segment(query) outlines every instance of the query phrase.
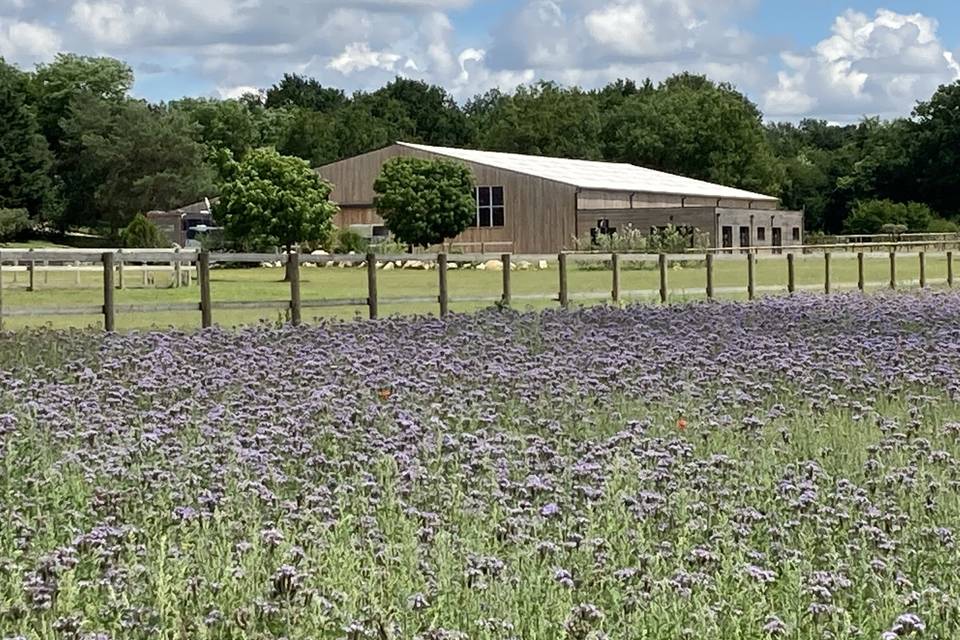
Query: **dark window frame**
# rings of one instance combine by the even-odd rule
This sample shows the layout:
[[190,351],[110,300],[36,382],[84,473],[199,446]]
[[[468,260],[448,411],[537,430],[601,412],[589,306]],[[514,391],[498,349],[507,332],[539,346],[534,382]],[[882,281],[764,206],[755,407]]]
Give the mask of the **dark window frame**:
[[479,228],[501,228],[505,226],[506,209],[505,200],[505,190],[503,186],[495,185],[482,185],[475,188],[476,215],[474,227]]

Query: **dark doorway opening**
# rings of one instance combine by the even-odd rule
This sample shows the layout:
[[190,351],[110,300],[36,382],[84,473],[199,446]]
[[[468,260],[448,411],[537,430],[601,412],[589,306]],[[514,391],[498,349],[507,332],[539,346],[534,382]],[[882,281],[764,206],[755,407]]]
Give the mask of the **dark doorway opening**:
[[733,236],[732,226],[723,226],[722,229],[722,243],[721,241],[722,248],[732,248]]
[[782,246],[782,229],[779,227],[774,227],[772,230],[771,244],[775,247],[774,253],[778,254],[782,254],[782,249],[778,248]]
[[750,230],[750,226],[741,226],[739,229],[739,246],[745,249],[751,246]]

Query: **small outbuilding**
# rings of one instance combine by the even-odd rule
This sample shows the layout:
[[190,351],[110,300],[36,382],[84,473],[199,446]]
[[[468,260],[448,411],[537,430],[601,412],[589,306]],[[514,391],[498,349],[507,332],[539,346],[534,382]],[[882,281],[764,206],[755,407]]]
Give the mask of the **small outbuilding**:
[[734,249],[757,246],[791,246],[803,243],[803,212],[780,210],[778,198],[627,164],[545,157],[400,143],[318,168],[320,175],[334,185],[332,197],[342,208],[334,222],[339,227],[367,227],[372,235],[383,234],[383,224],[374,207],[374,183],[386,161],[395,157],[440,158],[460,161],[473,172],[476,182],[476,224],[452,241],[452,246],[468,251],[486,250],[520,253],[553,253],[573,247],[574,239],[630,227],[646,232],[669,225],[701,231],[713,247]]

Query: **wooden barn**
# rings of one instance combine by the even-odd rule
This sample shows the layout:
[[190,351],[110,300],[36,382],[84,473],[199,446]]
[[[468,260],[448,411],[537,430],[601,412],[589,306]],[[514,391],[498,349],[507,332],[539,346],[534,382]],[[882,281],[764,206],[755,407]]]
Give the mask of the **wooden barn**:
[[373,184],[386,160],[402,156],[430,159],[443,158],[462,162],[473,172],[476,182],[477,216],[475,225],[453,240],[452,245],[468,251],[484,250],[523,253],[553,253],[573,247],[573,239],[630,226],[645,231],[669,225],[700,229],[714,247],[789,246],[803,243],[803,212],[780,210],[778,198],[626,164],[610,163],[428,146],[401,142],[385,148],[319,167],[319,174],[334,185],[332,197],[342,209],[334,221],[339,228],[363,226],[376,235],[384,232],[373,205]]

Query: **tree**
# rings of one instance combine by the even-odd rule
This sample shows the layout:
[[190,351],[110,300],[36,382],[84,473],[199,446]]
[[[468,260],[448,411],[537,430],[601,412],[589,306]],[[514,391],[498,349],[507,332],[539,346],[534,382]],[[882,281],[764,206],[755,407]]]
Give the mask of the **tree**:
[[340,140],[336,134],[337,116],[298,108],[292,115],[276,146],[280,154],[298,157],[307,161],[315,167],[329,163],[339,159]]
[[125,100],[134,80],[132,69],[126,64],[116,59],[80,56],[73,54],[59,54],[52,63],[38,65],[30,83],[32,100],[36,107],[41,128],[54,152],[58,154],[63,133],[61,125],[70,115],[73,103],[79,98],[85,96],[117,104]]
[[31,228],[32,222],[26,209],[0,209],[0,241],[4,241],[12,239]]
[[355,97],[354,101],[366,105],[373,115],[389,122],[401,123],[404,136],[411,141],[434,145],[459,147],[467,145],[471,138],[469,125],[466,116],[453,99],[443,88],[417,80],[399,77],[372,94]]
[[296,244],[309,242],[321,243],[326,241],[332,229],[332,218],[339,208],[329,200],[332,187],[310,168],[309,164],[301,159],[282,155],[271,149],[259,149],[250,153],[241,162],[231,161],[227,163],[226,178],[220,189],[220,199],[214,210],[214,216],[225,228],[228,237],[246,247],[261,248],[269,246],[283,246],[289,253]]
[[386,162],[374,185],[375,192],[374,205],[388,228],[399,241],[410,245],[428,247],[460,234],[474,223],[476,218],[476,204],[474,198],[474,182],[470,170],[460,163],[444,160],[429,160],[401,157]]
[[65,164],[64,178],[68,185],[69,207],[67,225],[88,225],[107,224],[114,237],[136,214],[155,209],[170,209],[188,202],[196,201],[214,191],[214,172],[206,162],[207,150],[194,140],[191,125],[182,114],[154,108],[143,102],[130,100],[117,104],[106,102],[89,96],[75,101],[70,118],[64,123],[65,153],[71,160]]
[[129,248],[151,248],[166,247],[170,246],[170,242],[163,234],[158,227],[141,213],[138,213],[122,232],[121,239],[124,247]]
[[0,59],[0,209],[23,209],[34,221],[57,216],[60,200],[52,177],[53,157],[41,132],[33,111],[26,102],[25,95],[28,79],[26,75]]
[[348,102],[343,90],[321,86],[319,81],[296,74],[285,74],[279,83],[268,89],[266,93],[265,106],[270,109],[279,108],[298,108],[321,112],[331,112],[343,106]]
[[769,145],[759,109],[729,84],[715,84],[704,77],[683,73],[667,79],[654,90],[640,91],[624,98],[620,108],[611,113],[604,124],[603,134],[604,154],[608,160],[632,163],[686,176],[764,193],[778,193],[781,180],[781,169]]
[[929,101],[920,103],[913,112],[917,123],[910,139],[915,145],[911,163],[919,192],[925,201],[943,215],[952,216],[960,214],[960,182],[957,178],[960,173],[960,81],[940,87]]
[[229,150],[234,157],[240,159],[250,150],[261,146],[261,134],[258,119],[253,107],[238,100],[218,100],[201,98],[180,100],[169,105],[170,110],[180,113],[196,128],[195,139],[213,152],[223,149]]
[[471,105],[473,113],[482,113],[482,119],[474,122],[477,132],[477,142],[480,147],[489,150],[524,154],[587,159],[601,159],[601,151],[599,143],[601,123],[598,107],[593,97],[577,88],[565,89],[553,83],[543,82],[529,87],[519,87],[513,96],[489,95],[478,99]]

